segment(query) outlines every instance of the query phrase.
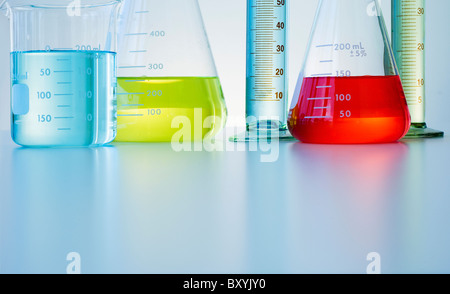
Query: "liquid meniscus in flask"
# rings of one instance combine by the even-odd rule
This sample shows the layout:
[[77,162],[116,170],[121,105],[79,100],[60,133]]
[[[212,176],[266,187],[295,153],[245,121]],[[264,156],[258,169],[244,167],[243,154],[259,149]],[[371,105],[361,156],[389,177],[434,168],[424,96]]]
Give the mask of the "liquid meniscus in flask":
[[[208,136],[214,136],[223,128],[226,118],[226,109],[220,82],[217,77],[172,77],[132,78],[120,77],[118,81],[118,135],[115,141],[154,142],[170,142],[175,134],[180,131],[180,125],[185,128],[187,124],[190,129],[191,140],[201,140]],[[201,132],[197,132],[200,126]]]
[[16,143],[25,146],[93,146],[105,144],[114,140],[116,133],[116,101],[115,97],[116,79],[115,75],[116,53],[103,51],[28,51],[28,52],[11,52],[12,76],[12,137]]

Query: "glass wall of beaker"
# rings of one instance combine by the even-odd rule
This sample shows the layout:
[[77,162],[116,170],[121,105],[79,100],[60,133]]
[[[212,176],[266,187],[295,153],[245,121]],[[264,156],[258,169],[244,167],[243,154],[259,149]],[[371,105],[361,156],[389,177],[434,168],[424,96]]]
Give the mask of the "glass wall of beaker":
[[93,146],[105,144],[114,140],[117,131],[116,114],[116,30],[118,7],[122,0],[88,0],[84,1],[56,0],[7,0],[2,2],[1,7],[10,19],[11,29],[11,84],[12,138],[17,144],[25,146]]

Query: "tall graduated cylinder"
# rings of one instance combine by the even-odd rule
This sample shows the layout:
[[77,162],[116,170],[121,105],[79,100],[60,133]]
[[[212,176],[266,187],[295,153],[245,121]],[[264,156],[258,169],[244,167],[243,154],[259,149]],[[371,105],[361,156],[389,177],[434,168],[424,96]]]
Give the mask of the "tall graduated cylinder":
[[410,130],[406,136],[410,138],[427,138],[440,137],[444,136],[444,132],[432,129],[427,126],[425,118],[428,97],[426,97],[426,88],[427,82],[425,74],[426,56],[427,47],[425,40],[425,32],[426,14],[427,10],[425,0],[397,0],[391,2],[392,8],[392,32],[393,48],[411,116],[412,120],[412,124]]
[[90,1],[44,0],[40,1],[6,0],[0,6],[10,19],[11,29],[11,86],[12,138],[18,145],[34,147],[69,146],[94,146],[106,144],[114,140],[117,128],[116,117],[116,102],[115,91],[117,82],[116,73],[116,23],[118,8],[121,0],[94,0]]
[[247,125],[248,130],[282,130],[287,129],[286,125],[287,117],[287,53],[287,7],[288,1],[272,0],[247,0],[247,70],[246,103]]

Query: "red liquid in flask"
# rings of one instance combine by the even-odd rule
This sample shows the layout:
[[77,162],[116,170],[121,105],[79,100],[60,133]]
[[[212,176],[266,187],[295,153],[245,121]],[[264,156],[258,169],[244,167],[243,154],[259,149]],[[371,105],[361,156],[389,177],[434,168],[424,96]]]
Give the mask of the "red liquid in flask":
[[388,143],[397,141],[406,135],[409,129],[411,120],[405,96],[399,76],[364,76],[360,77],[317,77],[304,79],[297,104],[289,113],[289,128],[293,136],[304,143],[333,144],[355,144]]

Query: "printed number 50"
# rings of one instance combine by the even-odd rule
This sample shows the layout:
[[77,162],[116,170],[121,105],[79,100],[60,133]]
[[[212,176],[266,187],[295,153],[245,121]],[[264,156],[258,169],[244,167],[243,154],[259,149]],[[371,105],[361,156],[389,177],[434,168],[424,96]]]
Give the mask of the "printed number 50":
[[351,111],[349,110],[346,111],[342,110],[340,112],[340,118],[350,118],[352,115]]

